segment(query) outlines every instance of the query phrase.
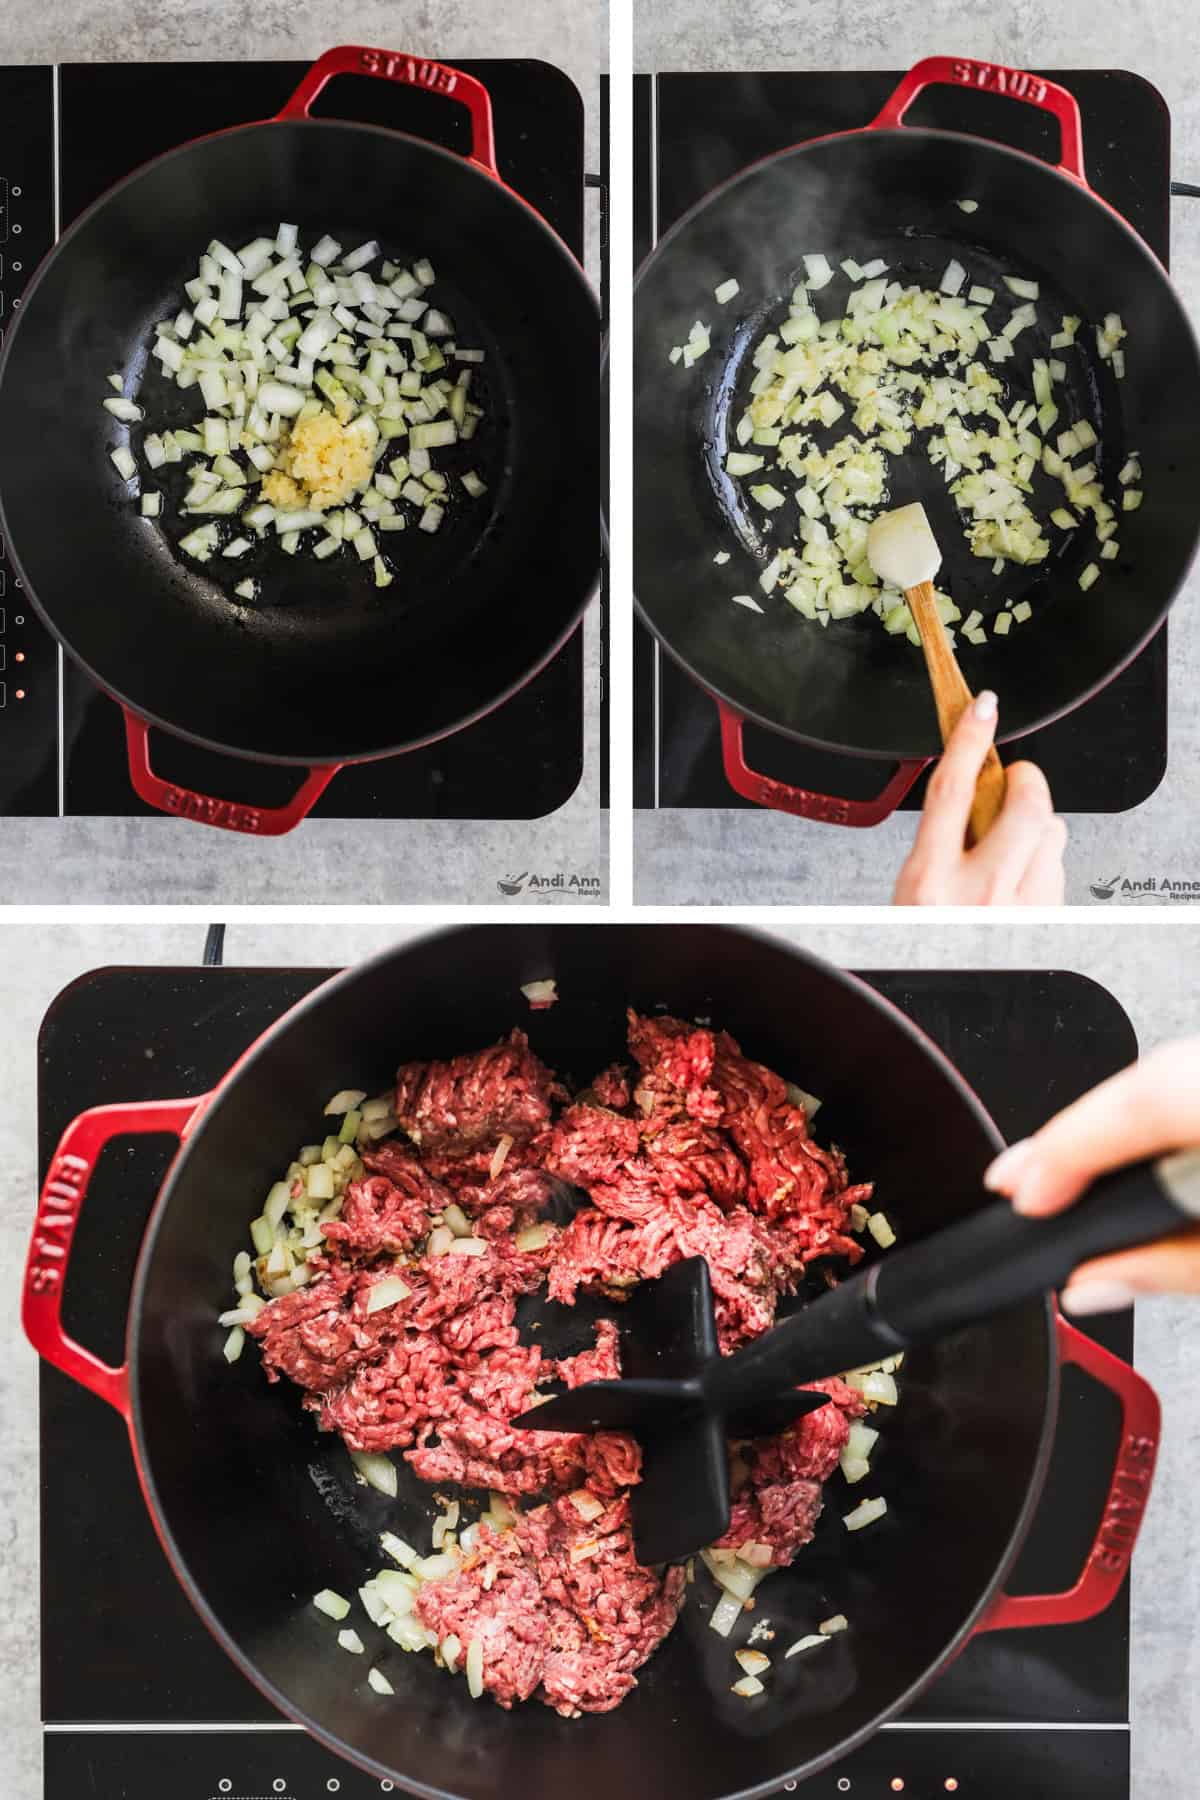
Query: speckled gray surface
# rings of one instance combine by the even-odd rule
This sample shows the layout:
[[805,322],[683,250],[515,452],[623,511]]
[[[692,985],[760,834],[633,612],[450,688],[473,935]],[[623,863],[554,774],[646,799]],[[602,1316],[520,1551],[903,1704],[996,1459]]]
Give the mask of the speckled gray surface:
[[[480,903],[497,901],[495,881],[518,865],[552,876],[560,872],[598,877],[607,889],[607,815],[599,811],[599,636],[595,603],[585,624],[585,776],[568,803],[542,820],[516,822],[398,821],[372,832],[375,853],[367,861],[355,853],[362,828],[333,819],[310,821],[282,839],[254,841],[165,819],[0,820],[0,901],[36,904],[57,902],[130,903]],[[361,42],[443,58],[537,56],[562,68],[578,86],[585,103],[587,167],[599,168],[598,82],[607,61],[607,11],[603,0],[526,0],[514,9],[458,0],[434,7],[425,0],[350,0],[336,9],[307,0],[266,0],[250,9],[236,0],[167,0],[159,6],[143,0],[6,1],[0,12],[0,64],[66,61],[312,58],[336,42]],[[595,194],[587,198],[588,274],[599,279],[599,219]],[[574,895],[565,890],[545,897],[569,905]]]
[[[93,966],[128,963],[191,963],[200,959],[201,926],[0,927],[0,1015],[7,1023],[0,1045],[0,1088],[7,1100],[0,1118],[0,1542],[6,1575],[6,1604],[0,1611],[0,1792],[6,1800],[41,1800],[39,1773],[35,1360],[18,1332],[18,1285],[35,1188],[35,1047],[38,1024],[49,1001],[68,981]],[[1200,1565],[1193,1549],[1200,1535],[1200,1361],[1193,1350],[1200,1327],[1200,1304],[1158,1300],[1139,1306],[1137,1361],[1162,1395],[1166,1423],[1160,1470],[1134,1567],[1133,1800],[1190,1800],[1197,1789],[1192,1764],[1200,1722],[1200,1658],[1195,1620],[1200,1616]],[[781,933],[848,967],[1052,967],[1078,970],[1102,982],[1128,1011],[1144,1048],[1196,1027],[1195,1002],[1179,972],[1197,964],[1200,924],[1184,919],[1151,932],[1123,929],[1103,918],[1044,926],[914,924],[898,915],[883,925],[820,925]],[[226,959],[238,964],[329,966],[363,957],[406,936],[389,927],[232,926]],[[86,1459],[72,1477],[86,1479]]]
[[[1132,8],[1118,0],[1098,0],[1084,11],[1039,0],[1007,0],[974,10],[943,0],[916,7],[889,0],[805,7],[802,16],[784,0],[746,0],[696,8],[689,0],[657,0],[635,8],[635,67],[644,70],[904,69],[928,54],[963,54],[1028,67],[1116,67],[1134,70],[1158,87],[1171,107],[1174,177],[1200,183],[1200,82],[1184,0]],[[635,813],[635,897],[646,904],[885,904],[915,829],[913,814],[902,814],[873,830],[862,833],[798,821],[768,811],[674,811]],[[1119,870],[1135,879],[1200,880],[1200,574],[1197,570],[1172,613],[1170,663],[1170,760],[1166,780],[1146,804],[1122,815],[1071,817],[1067,866],[1069,903],[1097,905],[1088,888]],[[1200,317],[1200,203],[1178,199],[1172,203],[1172,274],[1194,317]]]

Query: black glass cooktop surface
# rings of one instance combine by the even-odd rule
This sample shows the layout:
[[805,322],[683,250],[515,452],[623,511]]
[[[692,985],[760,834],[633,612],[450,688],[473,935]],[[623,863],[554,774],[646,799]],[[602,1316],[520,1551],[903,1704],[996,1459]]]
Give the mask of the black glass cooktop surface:
[[[635,78],[634,259],[639,264],[666,230],[715,185],[754,161],[808,138],[862,126],[876,115],[900,79],[900,72],[662,74]],[[1021,740],[1019,753],[1043,767],[1061,813],[1121,812],[1142,803],[1161,783],[1167,764],[1167,631],[1164,627],[1131,665],[1094,698],[1059,722]],[[1169,255],[1170,119],[1161,95],[1141,78],[1122,71],[1054,71],[1052,75],[1080,101],[1088,180],[1142,235],[1165,264]],[[635,627],[635,798],[640,807],[741,808],[754,804],[734,793],[724,775],[716,705],[638,623]],[[1048,116],[992,94],[941,87],[922,92],[906,117],[910,124],[979,134],[1049,160],[1057,160],[1057,127]],[[878,762],[809,749],[747,721],[745,754],[749,767],[778,780],[824,794],[862,801],[879,794],[891,769]],[[912,809],[923,803],[924,779],[901,804]]]
[[[275,113],[295,90],[305,63],[196,62],[0,68],[0,332],[53,237],[131,168],[193,137]],[[314,816],[350,818],[537,818],[560,807],[576,789],[583,766],[584,667],[581,627],[545,669],[489,717],[427,749],[344,769],[314,808]],[[69,660],[23,600],[0,543],[0,815],[150,815],[129,782],[121,713]],[[484,80],[492,97],[500,171],[582,258],[584,229],[583,111],[579,94],[561,71],[541,61],[462,61],[458,66]],[[469,149],[467,113],[418,89],[346,75],[328,85],[313,113],[399,128],[462,153]],[[171,782],[246,805],[279,806],[297,789],[299,771],[221,757],[158,731],[151,734],[154,765]],[[87,579],[86,546],[80,545],[80,580]]]
[[[119,1417],[51,1368],[41,1371],[42,1697],[46,1725],[45,1800],[213,1800],[214,1796],[362,1797],[382,1790],[280,1719],[208,1638],[169,1571],[142,1502]],[[949,1791],[966,1800],[1059,1800],[1062,1794],[1128,1800],[1128,1589],[1105,1615],[1086,1624],[978,1637],[901,1721],[803,1788],[804,1794],[880,1799],[899,1791],[926,1800]],[[94,972],[64,991],[47,1014],[39,1045],[39,1152],[43,1173],[64,1125],[85,1106],[204,1092],[264,1027],[323,978],[317,970],[119,968]],[[962,1069],[1010,1140],[1128,1061],[1137,1047],[1126,1015],[1106,991],[1070,973],[868,973],[867,979],[917,1021]],[[65,1316],[70,1333],[107,1360],[120,1361],[126,1299],[142,1228],[173,1147],[164,1139],[128,1139],[106,1154],[93,1180],[76,1239]],[[1114,1404],[1074,1369],[1066,1369],[1055,1454],[1039,1512],[1010,1586],[1013,1592],[1054,1591],[1070,1585],[1081,1566],[1099,1518],[1118,1428]],[[1122,1315],[1095,1322],[1094,1334],[1120,1356],[1132,1353],[1132,1324]]]

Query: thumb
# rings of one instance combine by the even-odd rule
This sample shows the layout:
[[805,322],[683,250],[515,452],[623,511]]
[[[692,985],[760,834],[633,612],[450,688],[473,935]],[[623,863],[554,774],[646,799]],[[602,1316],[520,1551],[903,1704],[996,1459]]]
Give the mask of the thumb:
[[1095,1088],[1061,1112],[1032,1137],[1004,1151],[985,1175],[985,1185],[1010,1198],[1018,1211],[1037,1217],[1062,1211],[1097,1175],[1146,1156],[1200,1144],[1200,1037],[1163,1046]]

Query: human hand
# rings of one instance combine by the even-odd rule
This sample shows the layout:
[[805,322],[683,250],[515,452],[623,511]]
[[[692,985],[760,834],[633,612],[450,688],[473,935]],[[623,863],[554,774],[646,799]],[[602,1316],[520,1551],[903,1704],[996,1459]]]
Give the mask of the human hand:
[[[1011,1199],[1016,1210],[1031,1217],[1046,1216],[1065,1210],[1098,1175],[1141,1158],[1200,1145],[1200,1038],[1190,1038],[1159,1048],[1067,1107],[1032,1137],[1009,1147],[992,1163],[984,1184]],[[1072,1276],[1062,1295],[1064,1309],[1078,1316],[1129,1306],[1137,1294],[1161,1292],[1200,1293],[1200,1225],[1154,1244],[1099,1258],[1082,1266]]]
[[1063,856],[1068,834],[1063,820],[1055,816],[1048,786],[1040,770],[1026,761],[1008,766],[1006,799],[994,825],[981,844],[965,849],[966,830],[976,782],[996,730],[997,696],[984,690],[963,713],[930,780],[920,825],[911,851],[900,872],[893,897],[895,905],[1062,905],[1065,895]]

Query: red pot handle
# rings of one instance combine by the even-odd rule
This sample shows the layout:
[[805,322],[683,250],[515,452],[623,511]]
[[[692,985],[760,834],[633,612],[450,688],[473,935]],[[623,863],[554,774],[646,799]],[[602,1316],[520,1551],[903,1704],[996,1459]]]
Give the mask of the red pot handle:
[[1077,1365],[1118,1397],[1122,1415],[1121,1438],[1108,1495],[1096,1537],[1078,1580],[1070,1590],[1058,1594],[1038,1596],[1001,1596],[978,1628],[979,1632],[1080,1622],[1103,1612],[1115,1598],[1126,1575],[1149,1497],[1160,1437],[1161,1411],[1155,1391],[1133,1368],[1060,1317],[1057,1323],[1061,1361]]
[[877,117],[866,129],[901,127],[907,109],[923,89],[933,84],[969,87],[1013,98],[1051,114],[1059,124],[1061,139],[1060,171],[1086,185],[1083,156],[1081,114],[1075,97],[1066,88],[1038,76],[1002,65],[965,58],[929,57],[918,63],[906,74]]
[[293,797],[281,807],[261,808],[213,798],[168,781],[154,772],[150,764],[149,724],[129,710],[124,709],[130,780],[138,796],[147,804],[164,813],[216,827],[258,836],[283,835],[302,823],[342,765],[311,768]]
[[718,699],[724,767],[727,780],[738,794],[761,806],[824,823],[863,828],[874,826],[891,816],[931,759],[901,763],[882,791],[870,801],[849,800],[800,789],[752,770],[746,762],[743,739],[744,717]]
[[401,53],[357,46],[340,46],[327,51],[309,70],[292,96],[276,117],[281,120],[308,118],[312,104],[331,78],[344,74],[367,76],[425,89],[464,105],[470,115],[472,135],[471,161],[498,179],[490,95],[481,82],[464,72],[438,62]]
[[67,1127],[53,1157],[39,1199],[25,1272],[22,1299],[22,1320],[27,1337],[40,1356],[114,1407],[128,1420],[127,1365],[113,1368],[65,1334],[61,1316],[64,1289],[75,1230],[96,1164],[105,1146],[118,1136],[169,1132],[183,1139],[206,1100],[195,1098],[98,1107],[81,1114]]

